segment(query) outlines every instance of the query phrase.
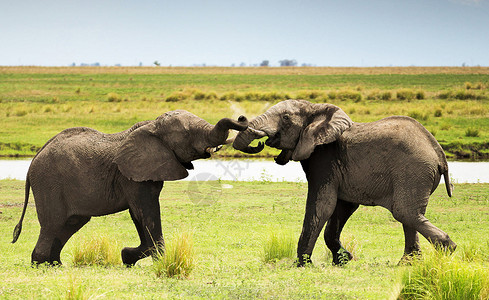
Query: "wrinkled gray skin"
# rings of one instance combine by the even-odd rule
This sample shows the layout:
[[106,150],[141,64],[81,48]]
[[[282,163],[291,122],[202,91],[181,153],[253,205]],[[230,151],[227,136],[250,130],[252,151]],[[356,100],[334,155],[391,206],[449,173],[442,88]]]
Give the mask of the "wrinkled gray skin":
[[449,196],[452,188],[449,182],[448,166],[444,152],[433,136],[419,123],[412,118],[399,116],[390,117],[371,123],[354,123],[339,107],[329,104],[315,104],[299,100],[288,100],[279,103],[251,121],[247,130],[239,133],[233,145],[236,149],[249,153],[257,153],[265,147],[261,142],[257,147],[248,146],[252,141],[263,136],[269,136],[266,145],[283,150],[275,160],[280,164],[285,164],[290,160],[300,161],[308,182],[308,192],[304,222],[297,250],[299,265],[304,265],[312,254],[314,246],[324,224],[328,221],[324,234],[326,244],[333,254],[333,264],[345,263],[353,257],[342,246],[339,239],[343,226],[359,205],[382,206],[390,210],[396,220],[403,224],[405,239],[404,258],[419,253],[418,232],[435,245],[444,247],[453,251],[457,247],[447,234],[436,227],[424,216],[430,195],[437,187],[443,174]]
[[225,143],[230,129],[243,130],[247,128],[248,121],[243,116],[237,121],[225,118],[219,121],[215,126],[186,111],[178,110],[163,114],[155,120],[140,122],[123,132],[112,134],[105,134],[89,128],[82,127],[66,129],[48,141],[37,154],[30,166],[26,181],[24,209],[19,223],[14,230],[14,243],[19,237],[31,186],[36,202],[36,209],[41,228],[37,243],[32,253],[32,262],[37,264],[46,262],[50,264],[60,264],[60,252],[68,239],[94,216],[100,216],[114,213],[128,209],[139,235],[141,243],[137,248],[123,248],[122,253],[122,262],[128,266],[133,265],[140,259],[155,253],[155,244],[162,248],[164,247],[160,216],[159,197],[164,181],[182,179],[188,175],[187,169],[193,169],[191,161],[202,158],[208,158],[212,152]]

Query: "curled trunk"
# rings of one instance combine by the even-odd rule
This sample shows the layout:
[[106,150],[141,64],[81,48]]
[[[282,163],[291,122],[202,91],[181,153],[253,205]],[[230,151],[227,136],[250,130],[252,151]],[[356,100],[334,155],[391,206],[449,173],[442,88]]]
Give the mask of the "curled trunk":
[[259,142],[257,146],[250,146],[250,144],[253,140],[261,138],[269,135],[265,131],[261,130],[261,129],[265,123],[266,116],[263,115],[256,118],[251,122],[246,130],[239,133],[233,143],[233,147],[238,150],[246,153],[253,154],[258,153],[262,151],[264,147],[264,143]]
[[233,144],[233,147],[238,150],[249,154],[253,154],[258,153],[262,151],[264,147],[264,145],[261,141],[257,146],[254,147],[249,145],[252,141],[258,138],[252,131],[248,129],[237,136]]
[[221,145],[225,143],[228,136],[229,130],[231,129],[239,131],[245,131],[248,127],[248,121],[245,116],[240,116],[237,121],[232,119],[226,118],[221,119],[211,130],[209,136],[209,143],[213,146],[217,146]]

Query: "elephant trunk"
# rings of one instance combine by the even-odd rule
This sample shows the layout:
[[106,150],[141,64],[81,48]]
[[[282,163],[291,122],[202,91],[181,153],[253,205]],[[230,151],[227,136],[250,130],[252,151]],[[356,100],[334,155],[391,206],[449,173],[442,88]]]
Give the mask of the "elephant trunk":
[[231,129],[239,131],[245,131],[248,127],[248,121],[246,117],[240,116],[237,121],[232,119],[226,118],[221,119],[211,130],[209,134],[209,143],[213,146],[217,146],[221,145],[225,143],[231,143],[226,141],[228,136],[230,128]]
[[250,144],[253,140],[261,138],[268,135],[265,131],[258,128],[263,128],[262,124],[265,122],[266,116],[262,115],[256,118],[251,122],[246,130],[239,133],[233,143],[233,147],[238,150],[246,153],[253,154],[261,152],[265,145],[261,142],[256,146],[250,146]]

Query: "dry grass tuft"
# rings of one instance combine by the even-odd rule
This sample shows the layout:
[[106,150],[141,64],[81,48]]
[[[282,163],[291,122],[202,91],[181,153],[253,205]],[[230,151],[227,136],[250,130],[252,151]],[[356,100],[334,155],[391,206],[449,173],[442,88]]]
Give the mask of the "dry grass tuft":
[[194,262],[193,239],[191,233],[186,232],[181,234],[174,239],[166,243],[164,252],[159,252],[153,263],[154,271],[157,277],[165,276],[167,277],[188,278],[194,267]]
[[76,266],[90,266],[95,265],[106,266],[104,267],[119,265],[122,263],[120,253],[120,248],[117,242],[106,236],[100,236],[96,237],[93,237],[83,240],[75,246],[72,256],[73,256],[73,264]]

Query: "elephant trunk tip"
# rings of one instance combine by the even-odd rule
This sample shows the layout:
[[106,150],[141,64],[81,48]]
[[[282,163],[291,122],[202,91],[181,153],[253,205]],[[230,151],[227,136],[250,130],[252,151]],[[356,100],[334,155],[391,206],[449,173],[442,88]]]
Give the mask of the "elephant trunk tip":
[[256,134],[251,127],[248,127],[248,130],[240,133],[238,135],[234,141],[233,146],[235,149],[249,154],[255,154],[261,152],[264,148],[265,144],[263,142],[259,142],[257,146],[250,146],[250,143],[257,138]]
[[248,120],[244,115],[240,115],[237,120],[237,122],[231,120],[231,124],[230,129],[233,129],[239,131],[243,131],[247,129],[249,125],[249,121]]
[[249,146],[243,150],[246,152],[250,154],[255,154],[261,152],[264,148],[265,144],[262,142],[258,142],[258,145],[256,146]]

